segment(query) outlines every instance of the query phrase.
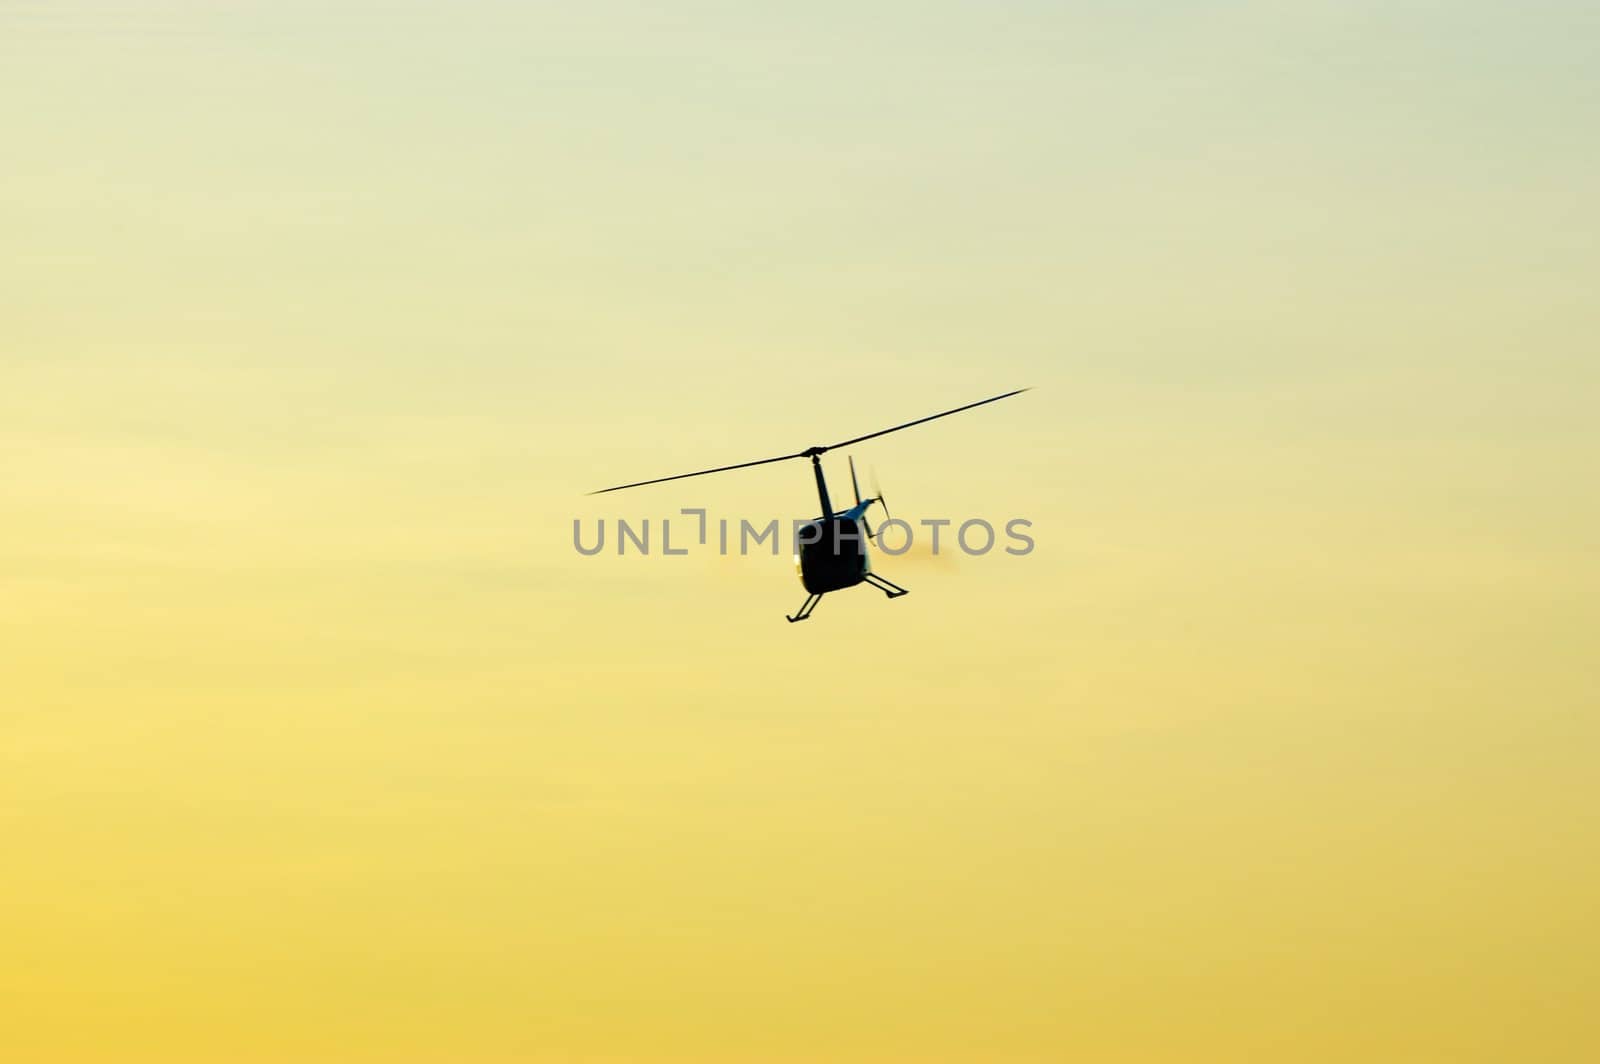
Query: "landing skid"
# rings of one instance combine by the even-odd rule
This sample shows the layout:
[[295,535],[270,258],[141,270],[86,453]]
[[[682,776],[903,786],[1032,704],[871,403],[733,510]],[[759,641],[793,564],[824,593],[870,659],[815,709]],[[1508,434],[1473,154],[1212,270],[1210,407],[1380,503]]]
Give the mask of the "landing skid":
[[[873,573],[867,573],[864,578],[863,582],[885,593],[891,599],[909,594],[908,590]],[[805,620],[809,618],[822,597],[821,593],[808,595],[801,608],[793,615],[786,615],[786,620],[793,623]]]
[[792,623],[808,619],[823,595],[819,594],[809,594],[799,611],[794,615],[786,615],[786,620]]
[[908,590],[873,573],[869,573],[865,575],[865,582],[882,591],[891,599],[908,594]]

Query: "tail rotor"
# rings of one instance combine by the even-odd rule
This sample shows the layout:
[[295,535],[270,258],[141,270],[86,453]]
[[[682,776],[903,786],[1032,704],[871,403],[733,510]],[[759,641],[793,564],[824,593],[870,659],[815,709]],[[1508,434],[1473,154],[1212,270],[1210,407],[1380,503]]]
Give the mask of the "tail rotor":
[[[854,496],[856,504],[859,508],[862,502],[857,477],[852,455],[848,459]],[[870,541],[875,538],[875,534],[866,518],[865,510],[863,510],[861,518],[862,525]]]
[[856,506],[862,508],[861,523],[869,539],[875,539],[875,533],[866,517],[866,509],[874,502],[882,505],[886,519],[893,519],[881,490],[875,468],[871,473],[872,496],[865,500],[867,507],[862,507],[863,501],[860,491],[858,478],[852,455],[848,460],[854,497]]

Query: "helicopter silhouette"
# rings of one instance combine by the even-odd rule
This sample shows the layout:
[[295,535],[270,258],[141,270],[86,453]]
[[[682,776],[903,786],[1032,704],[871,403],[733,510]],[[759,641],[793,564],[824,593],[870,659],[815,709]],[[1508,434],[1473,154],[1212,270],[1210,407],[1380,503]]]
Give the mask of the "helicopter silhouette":
[[880,488],[874,496],[862,499],[852,457],[848,458],[855,504],[843,510],[834,511],[821,463],[822,454],[1020,394],[1030,389],[1023,388],[830,445],[818,445],[790,454],[615,486],[588,493],[594,495],[801,458],[811,459],[822,514],[799,528],[797,566],[807,598],[796,614],[785,616],[792,623],[808,619],[823,595],[865,583],[884,592],[891,599],[908,594],[908,590],[873,572],[864,539],[875,538],[866,514],[874,503],[883,507],[886,516],[890,516]]

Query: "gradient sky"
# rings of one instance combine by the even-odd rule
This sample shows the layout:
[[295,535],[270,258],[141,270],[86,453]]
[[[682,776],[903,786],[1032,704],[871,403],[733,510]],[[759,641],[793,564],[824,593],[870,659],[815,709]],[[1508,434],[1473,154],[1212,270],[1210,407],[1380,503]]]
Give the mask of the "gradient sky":
[[[1596,787],[1600,393],[1600,13],[1579,2],[1125,4],[37,2],[0,1],[0,1057],[21,1064],[497,1064],[580,1061],[911,1064],[1591,1061],[1600,1056],[1600,788]],[[800,449],[1027,384],[1028,396],[858,447],[902,517],[1031,518],[1033,555],[881,559],[912,596],[830,595],[806,626],[782,622],[804,597],[787,557],[578,557],[571,520],[659,518],[696,504],[733,518],[812,516],[810,473],[799,463],[590,499],[598,486]]]

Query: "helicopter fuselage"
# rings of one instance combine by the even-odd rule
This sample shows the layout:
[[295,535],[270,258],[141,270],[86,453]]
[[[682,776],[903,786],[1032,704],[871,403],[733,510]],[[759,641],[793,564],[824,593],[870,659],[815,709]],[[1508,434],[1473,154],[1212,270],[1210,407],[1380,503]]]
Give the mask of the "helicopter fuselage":
[[859,515],[847,511],[825,518],[815,519],[799,529],[796,558],[797,570],[805,590],[815,595],[851,587],[863,582],[871,571],[864,527]]

